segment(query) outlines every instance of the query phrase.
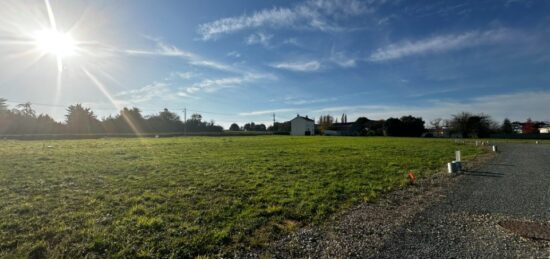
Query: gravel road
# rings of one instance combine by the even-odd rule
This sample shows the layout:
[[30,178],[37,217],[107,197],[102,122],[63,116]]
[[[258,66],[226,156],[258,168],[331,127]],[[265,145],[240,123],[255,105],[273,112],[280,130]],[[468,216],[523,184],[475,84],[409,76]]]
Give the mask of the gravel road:
[[536,241],[522,238],[498,225],[499,220],[514,219],[550,223],[550,145],[507,144],[498,146],[500,151],[496,158],[478,169],[467,172],[461,178],[447,193],[447,198],[416,215],[413,220],[397,231],[381,250],[380,257],[408,258],[421,257],[467,257],[516,258],[521,257],[550,258],[550,244],[546,241]]
[[471,169],[456,178],[441,175],[405,189],[390,193],[375,202],[361,204],[338,216],[325,225],[305,228],[279,241],[260,251],[234,256],[241,257],[308,258],[499,258],[550,258],[550,241],[534,240],[521,237],[497,224],[503,220],[521,220],[541,222],[550,225],[550,145],[501,144],[497,156],[475,169]]

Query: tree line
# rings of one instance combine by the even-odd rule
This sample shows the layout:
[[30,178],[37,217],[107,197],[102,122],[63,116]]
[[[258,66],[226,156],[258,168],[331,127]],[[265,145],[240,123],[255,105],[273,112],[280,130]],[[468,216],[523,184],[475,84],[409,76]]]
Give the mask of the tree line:
[[10,135],[27,134],[126,134],[164,133],[179,132],[223,132],[223,126],[216,125],[214,121],[204,121],[200,114],[194,114],[184,122],[180,118],[177,114],[165,109],[156,114],[144,116],[139,108],[123,108],[118,114],[100,119],[97,116],[91,109],[79,104],[72,105],[67,108],[67,113],[63,122],[57,122],[53,118],[46,114],[37,114],[33,108],[31,103],[20,104],[11,109],[6,105],[6,99],[0,98],[0,134]]
[[446,120],[439,118],[435,119],[430,122],[430,128],[426,128],[425,121],[420,117],[415,117],[410,115],[399,118],[390,118],[383,120],[370,120],[364,117],[360,117],[354,123],[346,123],[347,115],[342,115],[342,123],[338,123],[337,119],[330,115],[321,115],[317,123],[319,131],[318,134],[322,134],[327,130],[337,130],[344,131],[345,135],[382,136],[395,136],[410,137],[429,136],[452,137],[475,138],[485,138],[489,137],[493,134],[538,134],[541,127],[548,127],[548,123],[527,119],[526,122],[512,122],[507,118],[500,124],[492,119],[489,115],[481,113],[479,114],[474,114],[467,112],[462,112],[451,116],[451,118]]
[[[124,108],[116,114],[99,119],[91,109],[79,104],[68,106],[64,122],[58,122],[46,114],[37,114],[30,103],[17,104],[12,110],[6,105],[7,99],[0,98],[0,134],[8,135],[33,134],[126,134],[189,132],[222,132],[224,127],[217,125],[212,121],[204,121],[201,114],[193,114],[185,122],[175,113],[165,109],[156,114],[144,116],[139,108]],[[383,120],[372,120],[360,116],[356,121],[348,123],[347,115],[343,113],[339,120],[330,115],[321,115],[317,123],[316,134],[322,134],[327,130],[334,130],[345,131],[344,135],[367,136],[393,136],[416,137],[420,136],[475,137],[485,138],[493,134],[538,134],[541,127],[548,127],[547,123],[529,119],[525,122],[511,122],[508,118],[499,124],[486,114],[474,114],[466,112],[461,112],[446,120],[438,118],[430,121],[430,128],[425,128],[425,121],[420,117],[415,117],[410,115],[399,118],[390,118]],[[235,123],[231,124],[229,131],[268,131],[277,134],[289,134],[291,130],[290,121],[285,122],[276,122],[269,127],[264,124],[246,123],[242,127]]]

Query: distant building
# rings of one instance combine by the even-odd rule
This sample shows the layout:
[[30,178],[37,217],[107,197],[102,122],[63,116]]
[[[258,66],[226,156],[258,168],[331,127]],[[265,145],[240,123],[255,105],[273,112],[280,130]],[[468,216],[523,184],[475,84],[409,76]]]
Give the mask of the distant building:
[[355,122],[343,123],[334,123],[324,130],[323,134],[329,136],[357,136],[368,135],[368,132],[372,130],[371,135],[377,135],[376,130],[379,130],[381,136],[382,132],[381,131],[383,127],[383,121],[370,120],[363,117],[359,117]]
[[550,126],[545,126],[540,128],[539,127],[539,132],[542,134],[549,134],[550,132]]
[[515,121],[515,122],[512,123],[512,126],[514,133],[518,134],[522,134],[523,132],[523,123]]
[[314,135],[315,133],[315,125],[314,120],[310,119],[306,116],[307,117],[303,117],[298,115],[298,116],[291,120],[291,130],[290,134],[295,136]]
[[345,136],[356,135],[359,133],[356,133],[352,126],[353,126],[354,123],[333,123],[329,128],[324,131],[324,135],[331,136]]

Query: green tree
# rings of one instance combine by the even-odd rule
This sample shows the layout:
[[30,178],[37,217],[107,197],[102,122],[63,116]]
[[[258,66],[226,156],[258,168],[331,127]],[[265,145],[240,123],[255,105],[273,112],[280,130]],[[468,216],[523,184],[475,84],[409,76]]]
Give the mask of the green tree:
[[324,134],[324,131],[330,128],[335,122],[334,118],[330,115],[321,115],[318,122],[321,135],[322,134]]
[[465,112],[463,112],[456,115],[454,115],[450,122],[450,127],[452,131],[459,134],[463,137],[488,137],[493,130],[494,132],[495,124],[488,115],[483,114],[475,115]]
[[402,136],[403,124],[400,119],[394,118],[388,118],[384,123],[384,135],[387,136]]
[[67,108],[66,122],[67,126],[67,130],[71,133],[83,134],[98,133],[102,133],[103,131],[100,123],[96,116],[90,108],[86,108],[79,104],[75,104],[77,105],[72,105]]
[[514,133],[513,127],[511,121],[507,118],[505,118],[502,124],[501,128],[501,132],[506,134],[510,134]]
[[31,104],[30,102],[25,102],[27,103],[19,104],[17,105],[15,111],[14,109],[14,113],[16,113],[24,117],[31,118],[36,118],[36,112],[32,109]]
[[[155,132],[180,132],[184,130],[184,125],[179,116],[165,108],[163,111],[156,115],[149,116],[147,119],[147,123],[148,123],[151,130]],[[187,131],[194,131],[193,125],[187,125]],[[195,120],[191,119],[186,122],[186,124],[190,124]]]
[[239,124],[233,123],[232,123],[229,129],[231,131],[239,131],[240,129],[241,128],[237,125]]
[[401,117],[400,121],[402,122],[403,129],[401,130],[402,136],[417,137],[421,136],[425,131],[424,122],[421,117],[416,117],[409,115],[410,116],[405,116]]

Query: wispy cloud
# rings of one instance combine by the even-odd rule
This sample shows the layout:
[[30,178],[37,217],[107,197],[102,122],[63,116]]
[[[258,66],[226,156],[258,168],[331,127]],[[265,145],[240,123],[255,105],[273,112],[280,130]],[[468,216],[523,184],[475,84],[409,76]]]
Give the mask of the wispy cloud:
[[270,47],[270,41],[273,37],[273,35],[260,32],[249,35],[246,39],[245,42],[249,45],[259,44],[265,47]]
[[452,34],[436,36],[429,38],[413,42],[407,41],[389,45],[383,48],[378,49],[367,58],[370,61],[376,62],[403,58],[408,56],[419,55],[429,53],[443,52],[481,45],[498,43],[511,37],[512,32],[506,29],[494,29],[496,30],[478,31],[472,31],[459,34]]
[[241,56],[241,54],[239,52],[235,51],[230,51],[232,52],[228,52],[226,55],[229,57],[240,58]]
[[307,61],[299,62],[301,61],[293,62],[284,62],[272,64],[270,65],[275,68],[293,71],[298,72],[312,72],[317,71],[321,68],[321,64],[319,61],[315,60],[310,60],[312,61]]
[[[490,115],[495,120],[500,121],[505,118],[509,118],[513,120],[524,120],[530,117],[539,120],[550,120],[546,107],[550,97],[550,91],[529,91],[527,92],[521,92],[496,95],[490,95],[467,99],[461,102],[445,100],[433,100],[428,102],[421,106],[393,105],[384,104],[362,105],[354,105],[319,107],[284,107],[271,110],[260,110],[240,113],[239,116],[249,116],[264,115],[275,113],[280,117],[291,119],[294,115],[293,113],[307,114],[312,117],[327,114],[331,114],[335,115],[346,113],[352,120],[362,116],[372,119],[386,119],[390,117],[400,117],[406,115],[421,116],[426,122],[436,118],[450,118],[451,115],[464,111],[475,113],[483,112]],[[510,107],[515,107],[511,111]]]
[[331,55],[330,60],[334,63],[341,67],[347,68],[356,66],[356,59],[351,57],[349,57],[343,52],[338,52],[333,50],[331,53]]
[[289,39],[285,39],[282,43],[283,44],[289,45],[293,45],[299,47],[303,47],[303,45],[295,38],[287,38]]
[[252,28],[267,27],[279,28],[283,27],[308,28],[325,31],[343,29],[343,27],[339,26],[337,21],[352,16],[356,16],[365,13],[370,10],[366,3],[356,0],[310,0],[289,8],[281,7],[275,7],[271,9],[264,9],[256,12],[251,15],[244,15],[224,18],[211,22],[199,25],[198,32],[201,36],[203,40],[208,40],[213,39],[223,34],[227,34]]
[[232,66],[227,65],[219,62],[207,59],[197,54],[190,52],[182,50],[175,46],[164,42],[160,39],[150,38],[150,39],[155,41],[156,45],[154,49],[150,50],[134,49],[128,49],[121,51],[129,55],[142,56],[158,56],[175,57],[182,58],[187,60],[189,64],[196,66],[206,67],[212,69],[224,71],[229,72],[241,73],[241,71]]
[[331,102],[336,101],[339,99],[336,97],[320,98],[306,99],[290,97],[288,97],[283,101],[285,104],[298,105],[302,105],[313,104]]
[[277,113],[286,113],[296,111],[299,109],[287,108],[283,108],[281,109],[266,110],[262,110],[247,112],[243,112],[238,114],[238,115],[243,116],[250,116],[263,115]]
[[169,84],[161,82],[155,82],[138,89],[134,89],[120,92],[114,95],[117,99],[122,99],[127,102],[132,103],[139,103],[146,102],[158,97],[164,97],[170,96],[171,91]]
[[214,92],[224,88],[228,88],[235,87],[248,83],[263,79],[268,80],[274,80],[277,78],[270,74],[259,74],[249,73],[242,76],[231,77],[227,77],[215,79],[205,79],[190,86],[185,89],[186,94],[192,94],[196,93],[200,91],[209,92]]
[[190,72],[176,72],[175,74],[180,78],[185,80],[190,79],[198,75],[194,74],[196,73]]

